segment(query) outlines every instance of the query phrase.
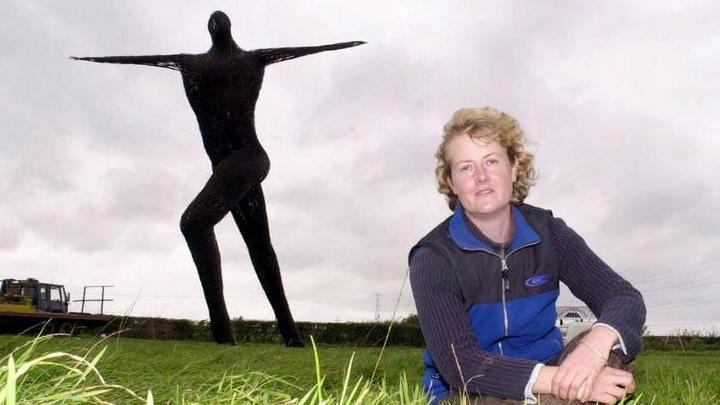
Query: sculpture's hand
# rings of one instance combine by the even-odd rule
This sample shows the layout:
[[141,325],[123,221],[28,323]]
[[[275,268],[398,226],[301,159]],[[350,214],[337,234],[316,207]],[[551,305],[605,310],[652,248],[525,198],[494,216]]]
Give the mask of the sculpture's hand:
[[258,49],[250,52],[257,56],[262,65],[266,65],[296,58],[321,52],[337,50],[358,46],[367,43],[363,41],[352,41],[346,42],[317,46],[301,47],[272,48],[266,49]]
[[182,66],[182,62],[189,56],[182,54],[177,54],[175,55],[158,55],[136,56],[116,56],[94,57],[80,57],[70,56],[70,59],[77,60],[103,63],[132,64],[150,66],[161,67],[176,70],[180,70]]
[[[329,47],[325,50],[330,50],[341,49],[353,47],[365,44],[367,43],[364,41],[351,41],[347,42],[339,43],[322,46],[319,47]],[[333,48],[331,49],[329,48],[331,47]]]

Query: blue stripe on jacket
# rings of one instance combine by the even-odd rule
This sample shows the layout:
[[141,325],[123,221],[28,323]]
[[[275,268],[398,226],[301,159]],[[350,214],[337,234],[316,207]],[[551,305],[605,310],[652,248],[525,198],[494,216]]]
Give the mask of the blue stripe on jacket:
[[556,313],[555,302],[559,294],[559,288],[545,293],[526,298],[522,298],[506,302],[508,317],[508,333],[505,337],[502,303],[482,304],[475,304],[470,308],[469,313],[471,328],[480,347],[487,352],[496,353],[501,352],[498,343],[502,342],[502,354],[512,357],[528,359],[544,363],[558,355],[562,350],[562,336],[559,329],[555,327]]

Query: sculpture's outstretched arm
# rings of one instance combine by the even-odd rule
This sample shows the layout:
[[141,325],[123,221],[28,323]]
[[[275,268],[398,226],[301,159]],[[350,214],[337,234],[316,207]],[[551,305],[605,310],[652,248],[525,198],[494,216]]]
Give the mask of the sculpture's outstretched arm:
[[173,55],[158,55],[136,56],[117,56],[95,57],[77,57],[71,56],[70,59],[104,63],[131,64],[151,66],[166,68],[176,70],[181,70],[183,62],[191,55],[181,54],[175,54]]
[[363,41],[353,41],[351,42],[346,42],[319,46],[299,47],[276,48],[264,49],[259,49],[251,51],[254,54],[258,56],[260,61],[263,65],[267,65],[304,56],[321,52],[342,49],[361,45],[366,43]]

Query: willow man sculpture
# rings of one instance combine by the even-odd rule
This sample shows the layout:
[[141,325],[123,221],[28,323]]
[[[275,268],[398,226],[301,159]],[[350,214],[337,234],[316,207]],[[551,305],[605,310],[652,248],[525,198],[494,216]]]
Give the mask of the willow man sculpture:
[[292,317],[285,295],[278,263],[270,238],[265,204],[261,183],[268,173],[270,162],[257,137],[254,122],[254,110],[262,84],[265,67],[271,64],[320,52],[336,50],[362,45],[362,41],[348,42],[319,46],[264,49],[245,51],[236,44],[231,35],[231,21],[225,13],[216,10],[209,18],[208,27],[212,40],[212,46],[207,53],[139,56],[71,57],[75,59],[95,62],[146,65],[176,70],[181,73],[187,98],[197,118],[204,146],[212,164],[212,174],[206,184],[182,215],[180,226],[198,271],[208,308],[213,338],[217,343],[228,344],[236,343],[224,299],[220,256],[213,228],[230,211],[246,244],[256,273],[276,316],[280,332],[287,346],[302,346],[303,342]]

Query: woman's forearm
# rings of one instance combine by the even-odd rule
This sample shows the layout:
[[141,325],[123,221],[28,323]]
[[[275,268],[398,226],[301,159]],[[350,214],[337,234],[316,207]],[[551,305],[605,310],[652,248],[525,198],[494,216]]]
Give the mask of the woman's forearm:
[[614,328],[621,335],[626,351],[627,361],[631,360],[640,353],[642,345],[642,331],[646,312],[644,302],[640,292],[613,270],[594,253],[580,236],[567,226],[562,220],[555,218],[551,226],[553,245],[561,263],[560,270],[561,281],[569,287],[573,294],[585,303],[598,318],[598,322],[606,324]]

